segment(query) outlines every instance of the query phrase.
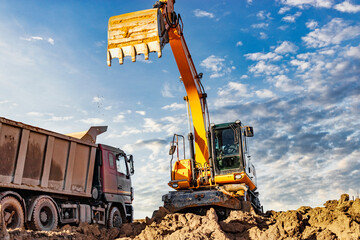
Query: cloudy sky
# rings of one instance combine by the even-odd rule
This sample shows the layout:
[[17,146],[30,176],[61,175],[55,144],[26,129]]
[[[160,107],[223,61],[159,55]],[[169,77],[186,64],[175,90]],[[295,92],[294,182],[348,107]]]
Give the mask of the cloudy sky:
[[[341,193],[358,194],[360,190],[360,2],[356,0],[246,0],[239,1],[211,0],[193,1],[177,0],[174,9],[181,14],[184,24],[184,34],[198,72],[204,72],[203,84],[207,90],[211,122],[218,123],[239,120],[254,127],[255,134],[250,143],[253,162],[257,169],[260,198],[265,210],[273,209],[278,210],[295,209],[302,205],[320,206],[328,199],[338,199]],[[146,62],[141,56],[135,64],[126,58],[123,66],[118,65],[115,60],[111,69],[106,64],[107,23],[110,16],[151,8],[154,1],[140,0],[124,1],[55,1],[1,0],[0,8],[0,116],[62,133],[82,131],[93,125],[108,125],[108,132],[98,138],[99,142],[119,147],[134,155],[136,171],[134,176],[135,200],[135,218],[143,218],[161,205],[161,196],[171,190],[167,185],[169,178],[169,165],[168,146],[173,133],[187,134],[188,130],[185,105],[182,99],[185,93],[170,46],[166,46],[159,60],[154,52]]]

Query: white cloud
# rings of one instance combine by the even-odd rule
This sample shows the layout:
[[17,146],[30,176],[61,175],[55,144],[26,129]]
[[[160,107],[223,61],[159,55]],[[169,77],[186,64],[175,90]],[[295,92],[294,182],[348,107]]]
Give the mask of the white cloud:
[[308,47],[312,47],[314,48],[327,46],[331,44],[338,44],[343,41],[352,39],[360,35],[360,26],[358,25],[352,26],[347,22],[340,18],[334,18],[327,24],[322,28],[318,28],[308,34],[304,37],[302,39]]
[[124,122],[125,116],[123,114],[119,114],[113,118],[113,122],[115,123]]
[[278,13],[280,14],[284,14],[286,12],[290,10],[290,8],[288,7],[282,7],[279,11]]
[[93,98],[92,102],[95,103],[99,103],[103,101],[105,99],[102,97],[97,96],[93,97]]
[[227,96],[231,96],[230,92],[235,92],[234,96],[246,96],[248,93],[247,89],[247,85],[241,83],[235,82],[229,82],[226,87],[222,88],[219,89],[218,94],[220,97]]
[[161,91],[162,96],[165,97],[172,98],[175,96],[172,93],[171,87],[170,87],[169,83],[166,82],[163,87]]
[[271,91],[267,89],[261,89],[263,90],[259,90],[255,91],[255,92],[257,96],[257,97],[262,98],[272,98],[277,96]]
[[300,12],[296,12],[296,13],[292,15],[288,15],[282,18],[282,21],[289,22],[293,23],[298,17],[302,15],[302,13]]
[[264,10],[260,11],[256,14],[257,17],[262,20],[267,19],[271,19],[271,14],[270,12],[262,11]]
[[150,118],[144,118],[144,123],[143,128],[144,126],[144,132],[161,132],[162,130],[163,125],[155,121],[154,119]]
[[240,78],[240,79],[244,79],[249,78],[249,76],[245,74],[246,75],[242,75]]
[[288,41],[283,41],[285,42],[282,42],[280,46],[277,47],[274,51],[279,54],[291,53],[295,53],[298,49],[298,47],[294,44],[293,43]]
[[214,56],[216,55],[212,55],[208,57],[200,63],[200,66],[205,67],[207,70],[212,72],[210,76],[210,78],[215,78],[224,76],[226,74],[231,72],[232,71],[231,68],[226,66],[224,62],[225,62],[225,59],[220,57]]
[[266,54],[258,52],[257,53],[253,53],[245,54],[244,56],[248,59],[255,61],[264,60],[270,60],[277,61],[283,58],[280,56],[272,52],[266,53]]
[[269,24],[267,23],[260,23],[256,24],[252,24],[251,27],[254,28],[265,28],[269,26]]
[[256,64],[249,67],[249,72],[256,74],[256,75],[261,74],[270,75],[274,75],[281,71],[280,67],[276,65],[272,64],[266,64],[265,61],[262,60],[257,63]]
[[242,41],[238,41],[236,44],[236,46],[243,46],[243,45]]
[[360,45],[356,47],[350,47],[346,52],[346,56],[347,56],[355,58],[360,58]]
[[193,11],[195,16],[198,17],[203,17],[214,18],[214,14],[209,12],[204,11],[199,9],[196,9]]
[[281,0],[281,1],[284,5],[297,7],[300,8],[308,7],[310,6],[320,8],[331,8],[333,4],[333,0]]
[[306,27],[312,30],[314,30],[317,26],[318,28],[318,22],[315,21],[315,20],[311,20],[307,22],[306,23]]
[[32,117],[42,117],[46,114],[38,112],[37,112],[29,112],[25,114]]
[[51,121],[65,121],[73,119],[73,116],[69,116],[61,117],[53,116],[48,120]]
[[345,1],[334,6],[334,10],[335,9],[341,12],[351,13],[355,13],[360,12],[360,5],[354,5],[348,0]]
[[162,107],[162,109],[167,110],[174,111],[182,109],[186,109],[186,104],[173,103],[169,105],[164,105],[166,106]]
[[268,37],[266,33],[262,32],[260,32],[259,35],[260,35],[260,39],[267,39]]
[[21,38],[21,40],[30,41],[46,41],[52,45],[56,44],[55,43],[54,39],[52,38],[46,38],[38,36],[29,36],[31,37]]
[[90,125],[95,125],[104,123],[105,121],[104,119],[96,118],[88,118],[86,119],[79,120],[82,122]]
[[55,43],[54,39],[50,38],[49,37],[47,41],[52,45],[56,44]]
[[253,96],[252,92],[248,90],[247,86],[248,85],[237,82],[233,82],[231,81],[226,85],[218,90],[218,97],[215,102],[215,106],[218,107],[222,107],[230,105],[237,104],[245,99],[245,98]]
[[307,69],[308,67],[309,69],[310,64],[309,62],[301,61],[300,61],[296,59],[292,60],[290,62],[291,65],[297,66],[299,71],[303,71]]
[[299,91],[304,89],[302,87],[295,84],[293,80],[289,79],[286,75],[277,75],[279,76],[275,76],[272,80],[271,78],[270,82],[273,82],[275,87],[283,91],[287,92],[294,91]]
[[136,113],[143,116],[147,114],[146,113],[145,111],[135,111]]

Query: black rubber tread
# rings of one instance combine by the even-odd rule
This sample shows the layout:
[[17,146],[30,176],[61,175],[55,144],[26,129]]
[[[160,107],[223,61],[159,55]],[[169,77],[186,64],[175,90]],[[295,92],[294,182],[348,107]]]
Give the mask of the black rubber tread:
[[115,206],[113,206],[110,211],[109,213],[108,224],[108,228],[120,228],[122,225],[123,221],[120,210]]
[[16,198],[11,196],[6,196],[8,197],[4,197],[0,202],[4,216],[5,219],[5,211],[15,211],[14,215],[12,216],[12,220],[7,226],[6,225],[7,229],[23,228],[24,226],[24,212],[22,207],[20,203]]
[[[32,214],[31,221],[29,224],[29,228],[36,231],[50,231],[56,229],[58,225],[58,215],[56,207],[52,201],[48,198],[40,198],[36,203],[33,210]],[[47,212],[46,216],[50,219],[44,224],[41,220],[41,216],[42,212]]]

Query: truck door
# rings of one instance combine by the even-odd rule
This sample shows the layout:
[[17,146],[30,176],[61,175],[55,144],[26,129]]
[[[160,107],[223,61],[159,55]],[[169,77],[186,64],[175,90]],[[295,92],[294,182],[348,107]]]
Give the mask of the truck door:
[[130,193],[131,183],[130,176],[125,154],[121,154],[123,153],[117,155],[116,163],[117,169],[117,178],[118,190],[118,194],[125,195],[129,195],[130,197],[131,191]]
[[117,194],[117,190],[118,186],[117,181],[117,170],[114,153],[111,151],[106,151],[106,149],[103,153],[104,166],[103,169],[104,170],[103,177],[104,182],[103,183],[104,193]]

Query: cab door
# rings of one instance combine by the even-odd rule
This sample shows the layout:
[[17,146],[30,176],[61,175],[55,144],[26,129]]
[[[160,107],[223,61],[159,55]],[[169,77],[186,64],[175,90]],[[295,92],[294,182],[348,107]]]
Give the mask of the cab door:
[[102,167],[103,172],[102,176],[103,180],[103,189],[104,193],[117,194],[118,185],[117,182],[117,170],[115,158],[116,155],[111,151],[105,150],[103,150],[103,169]]
[[117,188],[118,194],[123,195],[131,195],[131,190],[130,192],[131,184],[129,168],[127,163],[127,159],[125,154],[121,153],[119,154],[118,154],[116,158],[117,178],[117,184],[118,184]]

